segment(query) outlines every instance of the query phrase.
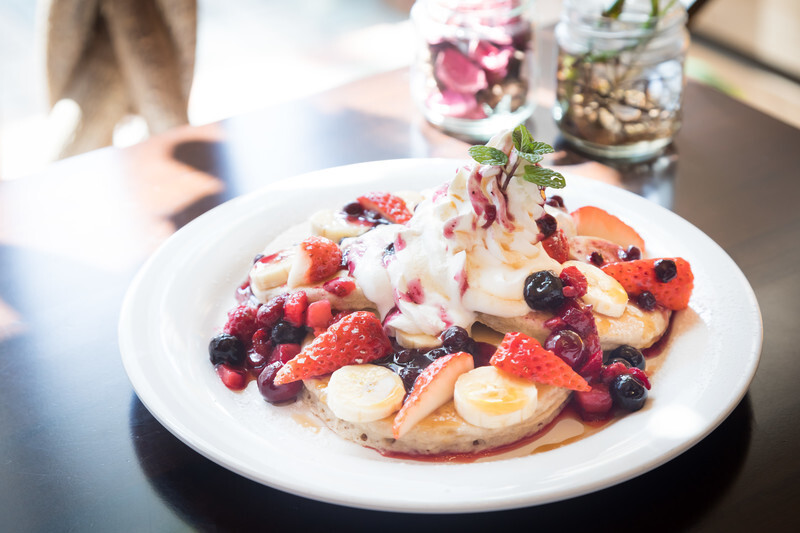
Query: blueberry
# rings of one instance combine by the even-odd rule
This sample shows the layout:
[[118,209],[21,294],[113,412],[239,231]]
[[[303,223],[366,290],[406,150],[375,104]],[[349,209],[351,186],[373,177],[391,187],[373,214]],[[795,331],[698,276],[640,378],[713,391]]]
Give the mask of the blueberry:
[[641,259],[641,250],[637,247],[631,244],[624,253],[623,251],[624,257],[620,257],[624,261],[632,261]]
[[676,277],[677,273],[677,268],[675,262],[670,259],[662,259],[655,261],[654,266],[656,277],[663,283],[667,283]]
[[400,365],[410,363],[415,358],[419,355],[419,351],[412,349],[405,349],[401,350],[394,354],[393,359],[394,363]]
[[561,280],[553,272],[544,270],[535,272],[526,278],[524,288],[524,298],[529,307],[535,310],[550,311],[556,311],[566,300],[563,294],[563,288]]
[[453,353],[448,349],[444,347],[440,347],[428,351],[423,355],[431,362],[432,362],[439,358],[443,357],[448,354]]
[[599,267],[603,265],[605,263],[605,259],[601,253],[596,251],[593,251],[590,256],[590,260],[592,264]]
[[647,389],[641,382],[632,376],[627,374],[621,374],[612,379],[609,389],[614,404],[623,409],[631,412],[639,410],[643,407],[648,395]]
[[622,345],[612,350],[608,355],[608,359],[619,358],[626,360],[629,364],[629,366],[644,370],[646,365],[645,359],[641,351],[629,345]]
[[271,336],[274,344],[301,344],[307,332],[304,327],[296,327],[281,319],[272,329]]
[[475,343],[464,328],[457,326],[452,326],[444,331],[440,336],[444,347],[451,353],[460,352],[466,352],[474,355],[475,347]]
[[655,297],[650,291],[644,291],[637,297],[636,302],[643,310],[650,311],[654,309],[657,303]]
[[242,342],[236,337],[227,333],[223,333],[212,338],[209,344],[209,352],[210,360],[214,365],[224,363],[235,366],[239,366],[243,364],[246,357],[245,348]]
[[547,199],[546,204],[550,206],[560,208],[564,208],[565,204],[563,199],[564,198],[558,195],[552,195]]

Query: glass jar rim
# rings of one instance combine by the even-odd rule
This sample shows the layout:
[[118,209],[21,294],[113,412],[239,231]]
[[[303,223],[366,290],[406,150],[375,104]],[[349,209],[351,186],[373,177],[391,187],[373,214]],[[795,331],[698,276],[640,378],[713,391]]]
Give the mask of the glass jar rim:
[[685,9],[679,0],[670,0],[665,13],[660,16],[653,16],[644,10],[622,11],[618,17],[611,17],[605,16],[598,10],[599,4],[580,0],[565,0],[562,11],[561,21],[570,25],[572,30],[595,38],[622,38],[639,37],[651,34],[667,33],[684,26],[688,17]]
[[464,17],[469,17],[482,18],[496,16],[501,12],[508,16],[516,16],[521,14],[529,8],[533,0],[418,0],[418,4],[423,4],[429,12],[439,14],[443,19],[448,15],[457,14]]

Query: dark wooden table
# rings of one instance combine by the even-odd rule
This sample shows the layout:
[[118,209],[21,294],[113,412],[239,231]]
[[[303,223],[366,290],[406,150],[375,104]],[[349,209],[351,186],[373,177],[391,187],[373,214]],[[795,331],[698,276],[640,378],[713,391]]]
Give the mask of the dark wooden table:
[[552,504],[503,512],[469,515],[407,515],[358,510],[303,499],[259,485],[217,466],[176,439],[141,405],[124,372],[117,343],[117,324],[122,298],[131,279],[150,253],[177,229],[215,205],[280,178],[330,166],[380,159],[439,156],[464,157],[466,144],[425,125],[409,100],[405,70],[373,77],[333,91],[204,127],[182,128],[127,149],[105,149],[58,163],[42,174],[0,185],[0,529],[8,531],[127,531],[222,530],[290,528],[294,530],[500,530],[510,526],[552,531],[582,529],[593,531],[790,531],[800,524],[800,394],[797,387],[800,374],[800,220],[799,131],[693,81],[687,86],[685,125],[668,152],[652,162],[626,165],[590,162],[561,144],[546,105],[539,108],[530,124],[537,138],[556,143],[559,149],[553,162],[579,173],[618,184],[664,204],[703,230],[726,250],[746,274],[760,302],[765,327],[761,364],[747,396],[712,434],[678,458],[638,478],[589,495]]

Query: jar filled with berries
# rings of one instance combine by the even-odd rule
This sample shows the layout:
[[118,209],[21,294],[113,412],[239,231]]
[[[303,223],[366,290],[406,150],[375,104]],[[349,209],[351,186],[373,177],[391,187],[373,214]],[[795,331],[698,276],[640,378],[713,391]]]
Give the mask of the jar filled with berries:
[[411,72],[411,89],[414,100],[428,121],[446,131],[477,140],[485,140],[498,131],[516,126],[529,118],[535,106],[533,95],[533,30],[531,2],[527,0],[417,0],[410,13],[417,33],[417,49]]

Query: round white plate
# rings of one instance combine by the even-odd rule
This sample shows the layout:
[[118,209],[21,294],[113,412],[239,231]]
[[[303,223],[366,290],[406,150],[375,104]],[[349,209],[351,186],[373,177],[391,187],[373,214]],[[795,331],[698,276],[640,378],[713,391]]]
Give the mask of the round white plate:
[[616,484],[665,463],[698,442],[726,418],[744,395],[756,369],[762,341],[760,312],[751,287],[730,257],[707,236],[677,215],[629,192],[580,177],[567,175],[567,188],[560,192],[571,210],[588,203],[607,209],[635,227],[646,241],[650,256],[682,256],[692,263],[696,284],[689,309],[677,315],[665,362],[655,376],[648,406],[581,440],[550,451],[520,457],[467,464],[433,463],[392,459],[343,440],[302,413],[298,406],[276,407],[262,401],[254,382],[240,394],[224,388],[208,359],[207,344],[224,323],[227,310],[235,305],[234,290],[245,278],[253,258],[273,237],[318,209],[339,207],[370,190],[428,189],[450,179],[462,160],[425,159],[374,162],[335,168],[295,177],[220,205],[176,232],[148,261],[135,278],[124,301],[119,326],[120,347],[125,368],[140,399],[161,423],[193,449],[232,471],[278,489],[317,500],[361,508],[413,512],[471,512],[528,506],[572,497]]

